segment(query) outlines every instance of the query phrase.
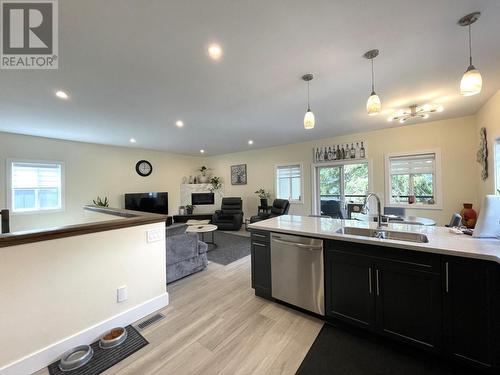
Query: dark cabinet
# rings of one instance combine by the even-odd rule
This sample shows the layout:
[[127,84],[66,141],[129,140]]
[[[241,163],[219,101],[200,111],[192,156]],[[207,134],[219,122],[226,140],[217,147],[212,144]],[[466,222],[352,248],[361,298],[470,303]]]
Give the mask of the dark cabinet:
[[270,240],[269,233],[257,231],[251,231],[251,278],[252,286],[255,290],[256,295],[266,298],[271,298],[271,263]]
[[384,250],[376,247],[335,241],[328,244],[326,254],[325,287],[327,316],[373,330],[387,336],[425,348],[432,348],[439,346],[441,337],[441,303],[440,276],[432,266],[432,262],[417,262],[411,257],[405,259],[400,253],[395,261]]
[[332,317],[363,327],[373,327],[374,321],[374,312],[375,302],[373,296],[374,291],[373,286],[373,266],[371,258],[356,255],[352,255],[333,251],[327,251],[325,258],[325,297],[326,315]]
[[440,274],[419,270],[412,265],[385,260],[375,262],[376,325],[379,332],[385,335],[426,348],[434,348],[440,345],[441,337],[441,287]]
[[499,326],[500,312],[498,306],[500,296],[499,283],[500,266],[487,262],[450,257],[443,259],[443,269],[444,277],[443,284],[445,347],[447,354],[460,360],[468,362],[484,368],[489,368],[498,364],[500,355],[499,344],[493,340],[498,340]]

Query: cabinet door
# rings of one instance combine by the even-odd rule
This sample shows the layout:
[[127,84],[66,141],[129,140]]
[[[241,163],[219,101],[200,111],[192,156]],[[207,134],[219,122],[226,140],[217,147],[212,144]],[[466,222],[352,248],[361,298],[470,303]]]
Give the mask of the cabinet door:
[[251,260],[252,286],[255,290],[255,294],[267,298],[271,298],[271,267],[270,246],[268,242],[252,240],[251,247]]
[[445,258],[443,263],[444,281],[444,313],[446,349],[449,355],[479,366],[488,368],[493,364],[492,343],[494,329],[492,313],[493,298],[498,298],[498,294],[494,297],[493,285],[495,278],[495,268],[484,262],[454,258]]
[[377,330],[384,335],[425,348],[432,349],[439,346],[442,334],[441,321],[441,284],[440,275],[435,273],[422,271],[411,265],[403,263],[382,260],[376,262],[375,270],[376,320]]
[[335,318],[352,323],[365,328],[373,326],[374,320],[374,294],[373,271],[372,262],[370,258],[358,255],[353,255],[335,251],[329,250],[326,252],[325,275],[325,294],[326,316]]

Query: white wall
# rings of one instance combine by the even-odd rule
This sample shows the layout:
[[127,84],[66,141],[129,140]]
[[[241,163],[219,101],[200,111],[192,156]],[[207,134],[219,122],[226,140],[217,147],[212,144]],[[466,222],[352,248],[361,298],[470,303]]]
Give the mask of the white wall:
[[477,129],[476,130],[475,145],[476,151],[479,147],[479,132],[480,128],[485,127],[487,132],[488,150],[488,168],[489,176],[484,182],[481,178],[481,172],[482,168],[480,164],[476,162],[477,168],[478,196],[481,200],[477,203],[481,203],[484,196],[488,194],[495,194],[494,167],[494,151],[493,146],[496,139],[500,138],[500,91],[499,89],[478,112],[476,116]]
[[[60,213],[12,215],[11,230],[42,228],[77,223],[81,220],[81,207],[92,202],[97,196],[107,196],[110,200],[110,207],[123,207],[124,203],[123,193],[131,192],[165,191],[169,192],[169,213],[176,213],[180,204],[180,186],[183,176],[197,174],[196,170],[201,164],[201,158],[130,148],[108,146],[4,133],[0,132],[0,208],[7,207],[6,196],[6,160],[10,158],[63,161],[65,163],[66,181],[65,211]],[[136,162],[144,158],[153,164],[153,173],[147,177],[141,177],[135,171]]]
[[[164,223],[158,223],[16,246],[0,248],[0,368],[12,362],[55,344],[149,301],[166,295],[165,248],[165,238],[158,242],[146,243],[146,230],[157,230],[164,234]],[[128,300],[121,303],[116,302],[117,286],[128,285]],[[54,361],[61,352],[62,348],[50,359]],[[94,340],[104,332],[99,332],[89,340]]]
[[[373,190],[383,196],[385,183],[384,178],[384,153],[409,152],[440,148],[442,152],[443,210],[414,209],[406,210],[408,214],[429,217],[437,220],[439,225],[447,224],[452,213],[460,210],[463,202],[477,203],[477,186],[474,178],[476,174],[475,151],[475,116],[447,120],[405,125],[400,127],[333,138],[269,148],[210,157],[206,161],[206,166],[213,169],[213,174],[222,176],[225,183],[225,196],[238,196],[243,197],[245,216],[255,215],[259,201],[254,192],[261,187],[274,192],[274,166],[281,163],[302,162],[304,166],[304,204],[293,204],[290,213],[306,215],[310,214],[312,196],[311,177],[312,147],[344,143],[361,140],[366,140],[367,156],[372,162]],[[248,185],[230,185],[230,165],[247,163]]]

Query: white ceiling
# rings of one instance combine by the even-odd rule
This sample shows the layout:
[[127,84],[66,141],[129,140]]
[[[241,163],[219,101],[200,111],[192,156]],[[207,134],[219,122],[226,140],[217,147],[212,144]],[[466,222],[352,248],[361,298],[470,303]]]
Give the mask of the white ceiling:
[[[442,103],[446,111],[432,116],[430,120],[449,118],[472,114],[500,87],[500,0],[350,0],[315,0],[311,1],[279,0],[147,0],[61,0],[59,4],[60,50],[59,71],[0,71],[0,131],[199,155],[201,147],[210,155],[295,142],[394,126],[385,120],[392,110],[411,104]],[[482,16],[472,29],[474,63],[483,75],[483,92],[473,97],[458,96],[459,81],[468,64],[466,29],[456,24],[460,17],[473,11],[482,11]],[[361,55],[371,48],[378,48],[381,54],[375,61],[376,89],[383,101],[384,115],[370,117],[365,114],[365,103],[370,91],[370,65]],[[302,123],[306,102],[306,84],[299,78],[310,71],[316,76],[311,83],[311,107],[317,118],[315,130],[304,131]],[[220,42],[224,49],[223,59],[216,63],[205,56],[206,45],[213,41]],[[69,92],[71,99],[63,102],[52,94],[61,88]],[[176,128],[175,123],[179,118],[185,122],[185,128]],[[138,141],[133,146],[128,142],[131,136]],[[249,139],[255,140],[253,147],[246,144]]]

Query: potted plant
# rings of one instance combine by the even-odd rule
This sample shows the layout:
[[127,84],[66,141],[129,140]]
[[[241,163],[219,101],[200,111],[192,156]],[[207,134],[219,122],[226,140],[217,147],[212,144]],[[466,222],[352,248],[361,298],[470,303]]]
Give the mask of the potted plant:
[[257,194],[260,199],[260,205],[263,207],[268,207],[268,199],[270,198],[271,194],[265,190],[261,188],[254,193]]
[[104,200],[102,199],[98,196],[97,199],[93,200],[94,205],[101,207],[107,207],[109,206],[109,202],[107,197],[104,197]]
[[198,177],[198,181],[201,183],[207,183],[209,179],[207,175],[208,168],[205,166],[201,166],[198,170],[202,174]]
[[193,211],[195,207],[194,205],[187,205],[185,206],[186,212],[188,215],[192,215],[193,213]]
[[214,192],[220,192],[218,191],[222,188],[222,184],[221,177],[213,176],[210,180],[210,184],[212,185],[209,190],[213,193]]

